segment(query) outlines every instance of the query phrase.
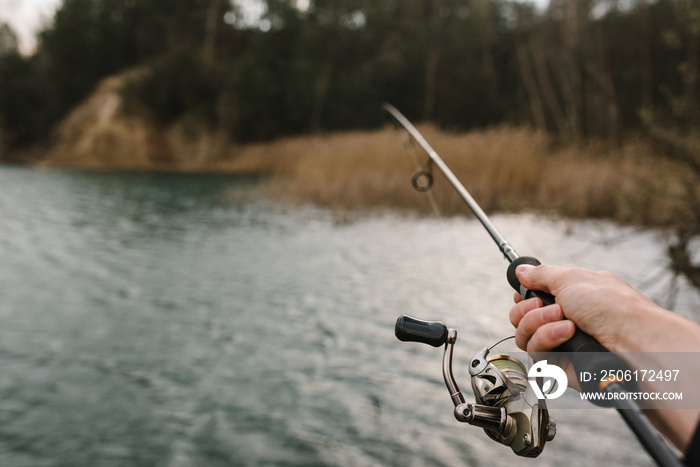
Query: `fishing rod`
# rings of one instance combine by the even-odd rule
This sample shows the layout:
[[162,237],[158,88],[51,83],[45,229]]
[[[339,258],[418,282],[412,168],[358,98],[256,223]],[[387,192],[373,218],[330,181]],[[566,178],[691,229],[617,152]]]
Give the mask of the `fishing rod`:
[[[483,348],[472,357],[469,368],[477,404],[467,404],[454,379],[451,367],[453,348],[458,333],[439,322],[427,322],[404,315],[398,318],[394,332],[400,340],[426,343],[435,347],[445,345],[443,360],[443,376],[453,402],[457,420],[482,427],[491,438],[511,447],[516,454],[533,458],[541,453],[546,441],[552,441],[556,432],[556,425],[549,415],[543,398],[533,397],[534,385],[528,385],[528,377],[521,362],[510,356],[500,354],[488,356],[491,348]],[[608,393],[612,402],[593,402],[597,405],[615,407],[646,450],[660,466],[682,466],[681,462],[632,401],[620,396],[633,389],[633,383],[616,380],[597,381],[584,379],[584,374],[600,374],[601,370],[629,370],[628,365],[588,334],[576,328],[574,336],[555,350],[566,353],[574,368],[581,390],[591,393]],[[489,234],[509,264],[506,275],[508,282],[524,299],[538,296],[545,306],[555,304],[555,297],[547,292],[526,289],[519,281],[515,273],[517,266],[524,264],[539,266],[541,261],[529,256],[519,256],[439,155],[406,117],[391,104],[385,103],[381,106],[400,124],[421,147],[429,158],[427,169],[416,172],[411,181],[417,191],[428,191],[433,185],[432,166],[436,166]],[[426,179],[423,185],[418,181],[422,178]]]

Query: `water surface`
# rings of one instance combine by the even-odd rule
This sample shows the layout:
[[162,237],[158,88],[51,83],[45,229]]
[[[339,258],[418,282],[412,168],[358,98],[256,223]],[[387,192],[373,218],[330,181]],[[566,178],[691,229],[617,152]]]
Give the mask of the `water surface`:
[[[441,374],[441,349],[399,342],[393,335],[394,320],[402,313],[443,321],[460,332],[455,364],[458,381],[465,390],[470,386],[463,366],[477,349],[513,332],[506,316],[513,299],[504,277],[506,264],[481,226],[471,219],[415,219],[393,214],[365,215],[352,222],[338,222],[329,211],[309,207],[293,208],[258,197],[254,181],[229,177],[150,174],[79,174],[0,167],[0,466],[308,466],[541,465],[652,464],[616,413],[598,410],[557,412],[558,434],[537,461],[517,458],[508,448],[493,443],[481,430],[455,422]],[[542,261],[613,270],[659,300],[666,300],[671,279],[663,271],[663,244],[656,235],[597,222],[554,222],[531,216],[497,216],[493,220],[519,253],[538,256]],[[680,312],[696,319],[697,295],[681,287],[675,304]]]

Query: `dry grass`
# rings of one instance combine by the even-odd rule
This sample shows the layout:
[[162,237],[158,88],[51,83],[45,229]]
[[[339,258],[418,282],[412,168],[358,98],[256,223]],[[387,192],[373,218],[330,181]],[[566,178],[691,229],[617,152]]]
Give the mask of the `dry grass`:
[[[524,128],[500,127],[482,131],[459,134],[447,133],[430,126],[418,126],[420,130],[486,212],[530,210],[552,212],[575,218],[607,218],[626,223],[661,224],[669,221],[683,193],[683,175],[679,168],[655,156],[647,146],[637,140],[615,148],[594,142],[583,146],[556,147],[546,136]],[[286,198],[294,203],[313,203],[341,210],[392,208],[428,213],[433,212],[425,195],[412,190],[410,179],[416,168],[413,161],[427,162],[427,157],[415,144],[410,144],[406,133],[389,127],[375,132],[353,132],[285,139],[271,143],[245,146],[236,149],[234,157],[217,164],[218,170],[243,173],[262,173],[270,175],[266,190],[272,195]],[[467,212],[466,207],[435,168],[435,184],[432,191],[443,216]]]

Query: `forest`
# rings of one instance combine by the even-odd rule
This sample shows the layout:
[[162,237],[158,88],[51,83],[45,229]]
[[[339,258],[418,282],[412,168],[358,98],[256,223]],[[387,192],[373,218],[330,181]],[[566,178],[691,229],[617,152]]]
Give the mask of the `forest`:
[[[224,131],[235,141],[260,141],[291,134],[377,127],[385,121],[378,104],[387,100],[403,110],[409,118],[432,122],[445,129],[463,130],[503,123],[527,124],[570,142],[592,137],[620,139],[631,132],[648,131],[651,124],[689,132],[698,127],[698,67],[700,40],[700,6],[689,0],[554,0],[541,12],[531,3],[501,0],[317,0],[305,3],[289,0],[272,0],[253,2],[218,0],[64,0],[50,25],[40,33],[38,50],[31,56],[20,55],[13,31],[6,25],[0,26],[0,123],[4,148],[15,148],[47,139],[53,125],[90,92],[102,77],[133,67],[147,67],[149,76],[125,90],[133,101],[145,107],[164,125],[187,114]],[[253,8],[261,13],[251,20]]]
[[237,144],[265,142],[292,135],[315,135],[331,132],[381,128],[387,121],[379,104],[390,101],[414,121],[430,123],[445,131],[460,132],[506,125],[528,127],[545,134],[559,145],[579,145],[595,140],[619,146],[631,138],[643,138],[659,157],[675,161],[690,175],[684,182],[683,207],[669,224],[677,235],[669,248],[672,267],[700,286],[700,268],[692,261],[692,243],[700,234],[700,196],[697,189],[700,171],[700,3],[690,0],[551,0],[545,9],[523,1],[507,0],[64,0],[45,29],[39,33],[37,50],[28,57],[19,52],[15,34],[7,24],[0,24],[0,160],[22,162],[28,148],[50,144],[54,127],[106,77],[130,69],[141,71],[120,90],[125,111],[146,114],[162,128],[187,118]]

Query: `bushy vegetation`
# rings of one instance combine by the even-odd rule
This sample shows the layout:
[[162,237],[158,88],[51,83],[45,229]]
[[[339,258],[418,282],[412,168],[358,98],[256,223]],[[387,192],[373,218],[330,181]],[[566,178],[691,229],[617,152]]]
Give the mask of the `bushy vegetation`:
[[[612,220],[620,223],[661,227],[672,225],[684,206],[684,168],[665,160],[659,160],[643,139],[628,140],[623,146],[602,142],[563,146],[555,143],[549,135],[529,129],[503,126],[463,133],[446,132],[431,125],[419,125],[419,129],[483,208],[486,212],[518,212],[531,210],[569,218],[595,218]],[[380,130],[343,132],[282,138],[268,143],[248,144],[238,149],[236,158],[218,163],[215,170],[267,175],[266,191],[295,203],[310,203],[336,209],[341,215],[348,211],[371,209],[398,209],[431,216],[436,213],[427,195],[413,190],[410,178],[416,170],[425,168],[427,158],[404,130],[387,127]],[[435,198],[438,215],[445,216],[469,214],[468,208],[437,169],[432,169],[436,180],[430,194]]]

